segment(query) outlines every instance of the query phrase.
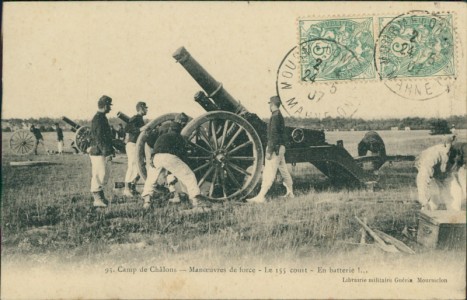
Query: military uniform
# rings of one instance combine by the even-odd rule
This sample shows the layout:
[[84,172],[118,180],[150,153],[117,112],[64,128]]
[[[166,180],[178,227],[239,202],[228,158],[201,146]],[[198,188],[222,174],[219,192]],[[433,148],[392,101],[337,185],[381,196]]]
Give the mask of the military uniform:
[[34,154],[37,155],[38,153],[37,154],[38,145],[41,144],[45,148],[47,153],[49,153],[49,151],[45,145],[44,142],[43,137],[40,130],[34,126],[31,126],[30,130],[33,134],[36,140],[35,142],[34,149]]
[[196,176],[187,164],[183,161],[184,159],[186,148],[186,140],[180,135],[180,131],[183,125],[177,125],[177,122],[172,122],[165,125],[159,130],[157,139],[152,148],[154,154],[152,159],[153,167],[148,168],[148,175],[144,187],[142,195],[145,202],[143,207],[148,208],[150,204],[150,197],[154,191],[154,187],[157,183],[159,176],[166,170],[173,174],[178,180],[182,182],[193,205],[197,207],[201,193],[198,186]]
[[430,147],[424,150],[417,159],[415,165],[418,170],[416,181],[418,192],[418,199],[425,209],[434,210],[438,209],[439,201],[435,201],[434,195],[429,195],[429,187],[432,182],[438,186],[434,187],[438,190],[443,189],[443,176],[446,175],[447,166],[449,158],[448,154],[452,145],[449,144],[441,144]]
[[64,139],[63,130],[59,127],[56,124],[56,129],[55,129],[57,136],[57,141],[58,153],[62,155],[64,143]]
[[[256,197],[249,200],[249,202],[264,202],[267,193],[274,182],[278,169],[282,177],[284,185],[287,190],[287,196],[293,197],[293,179],[288,171],[285,159],[285,146],[287,142],[287,138],[284,119],[279,109],[273,111],[269,121],[267,135],[268,140],[266,152],[266,155],[271,157],[271,159],[266,159],[263,171],[261,189],[259,193]],[[271,102],[279,108],[281,104],[280,99],[276,96],[271,98]]]
[[[98,111],[93,117],[91,125],[91,142],[89,152],[92,167],[91,190],[96,199],[105,200],[103,193],[103,186],[105,186],[108,180],[110,173],[110,159],[107,157],[114,155],[114,151],[112,143],[112,135],[109,123],[105,112]],[[100,108],[103,106],[111,105],[111,98],[104,96],[98,102]]]
[[446,209],[461,210],[462,203],[466,203],[466,185],[467,181],[466,174],[466,169],[465,156],[467,152],[467,143],[463,142],[457,142],[452,145],[449,154],[449,162],[451,174],[449,182],[449,188],[452,199],[452,203],[448,204]]
[[[138,160],[136,148],[136,144],[138,137],[140,133],[140,128],[144,126],[144,122],[142,114],[135,114],[129,121],[125,129],[127,140],[125,148],[128,159],[128,166],[125,178],[125,195],[133,195],[136,193],[135,184],[139,178],[138,169]],[[141,107],[138,104],[137,107]]]

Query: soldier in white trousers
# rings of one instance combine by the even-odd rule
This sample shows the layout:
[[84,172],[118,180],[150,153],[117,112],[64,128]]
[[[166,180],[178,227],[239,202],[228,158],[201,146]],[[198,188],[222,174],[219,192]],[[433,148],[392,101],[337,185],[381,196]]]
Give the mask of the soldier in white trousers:
[[283,183],[287,190],[285,197],[294,198],[293,187],[293,179],[288,171],[285,159],[285,145],[287,141],[287,136],[286,136],[284,119],[280,111],[281,101],[277,95],[270,98],[269,104],[272,114],[268,126],[268,142],[266,152],[266,159],[263,171],[261,189],[259,193],[256,197],[246,200],[251,203],[261,203],[265,202],[265,196],[272,185],[276,176],[277,171],[278,169],[283,179]]
[[106,207],[108,202],[104,195],[103,187],[107,184],[110,171],[110,165],[114,152],[112,141],[112,136],[110,126],[106,114],[110,112],[112,103],[112,99],[110,97],[103,95],[98,102],[98,110],[92,120],[91,127],[91,144],[88,150],[90,157],[92,167],[91,190],[94,199],[93,206],[96,207]]
[[416,181],[418,192],[418,200],[422,206],[422,210],[437,210],[440,203],[433,194],[429,192],[430,185],[435,184],[434,186],[438,193],[443,189],[444,182],[443,182],[446,177],[447,166],[449,158],[449,153],[451,146],[450,139],[443,144],[433,146],[424,150],[417,159],[415,166],[418,170]]
[[124,196],[133,197],[137,195],[136,184],[139,179],[138,168],[138,160],[136,149],[136,144],[138,137],[140,133],[140,128],[144,126],[144,122],[143,117],[147,114],[148,108],[145,102],[138,102],[136,106],[137,114],[131,118],[125,128],[126,136],[125,142],[127,143],[125,147],[128,160],[128,165],[126,174],[125,179],[125,183]]
[[[144,187],[142,195],[144,201],[143,208],[147,209],[151,207],[151,197],[158,179],[162,172],[168,171],[174,175],[185,186],[190,200],[193,207],[200,206],[209,206],[205,201],[207,199],[202,195],[198,186],[196,176],[187,164],[183,160],[186,150],[186,141],[180,134],[182,126],[174,122],[168,125],[167,131],[158,136],[153,148],[152,166],[148,170],[148,175]],[[176,120],[180,119],[177,116]]]

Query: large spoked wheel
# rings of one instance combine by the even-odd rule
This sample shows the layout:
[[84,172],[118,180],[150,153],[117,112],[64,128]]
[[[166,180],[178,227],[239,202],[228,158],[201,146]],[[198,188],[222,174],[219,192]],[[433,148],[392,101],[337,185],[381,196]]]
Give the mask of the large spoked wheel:
[[178,114],[179,113],[170,113],[161,116],[151,121],[143,127],[141,132],[137,140],[136,147],[137,154],[138,160],[138,172],[141,178],[142,177],[145,181],[147,177],[147,167],[146,162],[149,162],[150,156],[150,152],[149,148],[146,143],[150,135],[155,133],[159,127],[165,123],[173,121]]
[[28,130],[20,130],[15,132],[14,132],[12,136],[10,137],[9,144],[11,150],[14,154],[21,155],[26,155],[31,154],[34,150],[36,140],[35,139],[34,135]]
[[201,192],[212,200],[224,200],[243,199],[251,193],[260,179],[263,162],[263,148],[259,137],[252,125],[243,118],[235,114],[229,112],[214,111],[205,114],[191,121],[182,131],[182,135],[187,138],[190,150],[187,156],[188,164],[196,175]]
[[86,126],[82,126],[76,131],[75,135],[75,139],[74,141],[76,146],[81,152],[86,153],[88,148],[90,147],[91,141],[91,131],[90,127]]

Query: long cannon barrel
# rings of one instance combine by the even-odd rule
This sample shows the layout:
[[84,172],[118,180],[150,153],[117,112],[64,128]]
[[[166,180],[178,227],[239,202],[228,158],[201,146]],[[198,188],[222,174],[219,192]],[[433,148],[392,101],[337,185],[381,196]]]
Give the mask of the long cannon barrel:
[[220,109],[226,111],[239,114],[243,112],[247,112],[248,111],[223,88],[222,83],[218,82],[196,61],[184,47],[177,49],[173,55],[177,62],[181,64],[186,70],[201,87]]
[[62,118],[63,121],[72,127],[72,131],[74,132],[80,128],[81,126],[76,123],[70,119],[64,116]]
[[130,119],[130,117],[122,112],[118,112],[117,115],[117,117],[123,121],[123,122],[128,123],[129,123]]

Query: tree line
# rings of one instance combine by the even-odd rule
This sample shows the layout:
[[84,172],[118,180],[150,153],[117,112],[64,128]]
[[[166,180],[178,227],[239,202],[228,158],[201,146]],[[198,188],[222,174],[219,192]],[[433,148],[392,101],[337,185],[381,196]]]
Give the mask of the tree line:
[[[285,122],[288,126],[309,128],[313,129],[338,130],[348,131],[353,130],[361,131],[376,130],[389,130],[395,127],[402,130],[408,127],[412,130],[428,130],[432,128],[434,124],[444,121],[458,129],[467,129],[467,115],[456,115],[445,118],[431,118],[415,117],[397,118],[375,119],[366,120],[361,118],[343,118],[339,117],[335,118],[327,117],[323,119],[313,118],[305,118],[285,117]],[[59,123],[62,128],[66,131],[71,130],[71,127],[59,118],[41,117],[43,118],[32,118],[24,119],[18,118],[2,119],[2,131],[7,132],[22,129],[27,129],[32,124],[36,125],[42,132],[55,131],[51,126],[55,123]],[[113,117],[108,119],[111,125],[117,128],[118,124],[126,124],[118,118]],[[75,119],[74,122],[82,126],[90,126],[91,120]]]

